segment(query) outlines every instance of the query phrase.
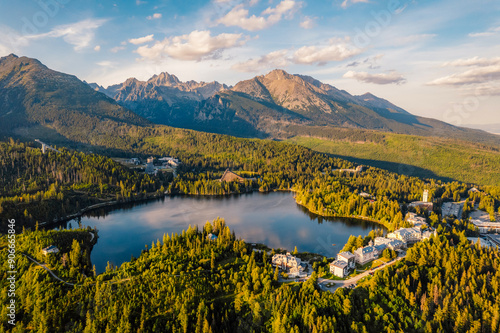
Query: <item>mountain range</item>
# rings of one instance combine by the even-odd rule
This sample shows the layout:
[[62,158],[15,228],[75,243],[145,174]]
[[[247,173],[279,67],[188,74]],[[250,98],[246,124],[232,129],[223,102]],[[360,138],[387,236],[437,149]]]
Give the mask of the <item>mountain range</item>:
[[273,70],[268,74],[241,81],[232,87],[214,81],[209,83],[192,81],[182,82],[174,75],[162,73],[146,81],[141,81],[131,78],[122,83],[105,88],[94,83],[89,85],[94,89],[105,94],[136,113],[152,122],[172,126],[247,137],[268,137],[280,139],[303,133],[306,128],[311,126],[329,129],[338,127],[385,131],[395,133],[458,138],[484,142],[499,142],[498,138],[477,130],[458,127],[430,118],[418,117],[391,103],[370,93],[356,96],[319,81],[309,76],[289,74],[283,70]]
[[76,77],[49,69],[37,60],[12,54],[0,59],[0,134],[31,138],[39,134],[57,136],[94,144],[99,142],[99,136],[108,135],[122,126],[130,130],[131,126],[150,126],[154,123],[210,132],[246,137],[269,138],[281,139],[300,134],[322,133],[337,132],[341,127],[356,130],[374,130],[397,133],[457,138],[492,144],[500,144],[500,137],[480,130],[457,127],[437,120],[415,116],[388,101],[370,94],[355,96],[308,76],[290,74],[282,70],[275,70],[267,74],[239,82],[232,87],[216,82],[182,82],[174,75],[162,73],[144,81],[131,78],[122,83],[105,88],[96,84],[83,82]]

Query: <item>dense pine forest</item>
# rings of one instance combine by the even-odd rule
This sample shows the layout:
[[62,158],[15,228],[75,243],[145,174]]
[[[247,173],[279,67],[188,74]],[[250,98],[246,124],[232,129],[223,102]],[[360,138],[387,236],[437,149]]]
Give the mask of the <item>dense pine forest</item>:
[[[406,259],[369,277],[355,289],[339,289],[335,294],[319,291],[315,272],[306,283],[278,283],[277,272],[272,267],[267,253],[252,251],[249,245],[237,238],[220,218],[199,229],[191,227],[179,234],[167,235],[155,242],[137,258],[117,268],[110,267],[97,277],[93,275],[83,254],[91,247],[91,230],[53,231],[25,231],[17,237],[17,269],[19,279],[16,294],[17,307],[16,327],[6,324],[7,307],[2,307],[2,323],[0,331],[23,332],[315,332],[497,332],[500,327],[500,254],[498,250],[471,245],[460,228],[445,226],[438,236],[409,248]],[[66,285],[58,281],[22,254],[47,262],[56,274],[76,286]],[[44,258],[39,249],[50,243],[59,246],[62,251]],[[4,235],[0,244],[2,257],[7,255],[7,239]],[[9,270],[6,261],[2,261],[2,276]],[[219,235],[216,241],[207,240],[208,233]],[[6,304],[8,295],[1,293],[1,303]],[[2,290],[6,289],[7,280],[2,278]]]
[[[2,220],[2,230],[5,230],[7,218],[16,218],[16,227],[33,227],[38,223],[57,221],[78,213],[91,205],[139,200],[171,194],[210,195],[223,195],[253,191],[291,190],[296,192],[296,201],[312,212],[324,216],[364,217],[380,223],[393,230],[404,225],[403,216],[409,202],[421,199],[422,191],[427,188],[437,204],[449,200],[456,201],[469,196],[469,204],[477,203],[492,215],[499,209],[500,187],[479,187],[484,191],[477,193],[467,193],[471,185],[455,182],[448,183],[397,174],[367,166],[360,172],[342,171],[338,169],[353,169],[355,165],[347,161],[331,157],[299,146],[270,141],[242,139],[212,134],[183,131],[184,135],[156,136],[150,142],[148,146],[120,156],[173,156],[181,159],[182,163],[177,169],[178,175],[175,179],[171,173],[147,174],[127,168],[106,156],[64,149],[59,153],[50,151],[44,154],[31,143],[24,143],[11,140],[0,144],[0,216]],[[226,168],[253,177],[243,182],[220,182],[219,179]],[[369,194],[373,200],[360,196],[362,192]],[[435,211],[439,215],[439,204]]]
[[150,197],[164,192],[163,186],[167,184],[168,176],[163,174],[153,177],[146,174],[133,171],[104,156],[60,149],[61,153],[50,151],[43,155],[40,149],[25,143],[11,141],[7,143],[0,143],[0,206],[1,230],[5,232],[8,218],[18,220],[17,228],[25,227],[34,227],[37,223],[50,222],[79,212],[84,208],[91,205],[113,201],[125,201]]
[[[112,151],[121,157],[174,156],[182,161],[175,179],[169,172],[150,175],[130,169],[101,154],[58,148],[62,153],[50,152],[44,154],[33,144],[10,140],[0,145],[0,163],[1,183],[0,216],[3,221],[16,218],[17,323],[13,328],[6,323],[7,308],[2,308],[2,331],[25,332],[379,332],[428,332],[445,331],[468,332],[496,332],[499,328],[499,250],[472,246],[465,236],[477,235],[476,228],[461,216],[443,219],[439,207],[442,202],[466,200],[464,217],[475,204],[492,215],[499,209],[500,188],[482,185],[477,192],[468,191],[473,185],[405,176],[368,166],[355,172],[355,164],[298,146],[278,142],[241,139],[203,133],[173,130],[175,135],[154,135],[129,151]],[[317,271],[304,283],[279,283],[278,272],[271,267],[268,253],[253,251],[250,246],[236,237],[221,219],[206,224],[202,231],[192,227],[180,234],[167,235],[148,246],[141,255],[117,268],[110,265],[103,274],[97,275],[90,262],[90,252],[99,232],[90,229],[65,231],[43,230],[38,224],[79,212],[85,207],[100,203],[133,201],[170,194],[217,195],[252,191],[293,190],[298,204],[319,215],[361,217],[381,223],[391,230],[407,225],[403,218],[411,201],[420,200],[425,188],[436,205],[434,211],[425,213],[431,226],[437,229],[438,236],[409,248],[406,259],[369,277],[354,290],[340,289],[336,293],[324,292],[317,285],[317,275],[324,271],[327,261],[314,267]],[[219,178],[226,168],[253,178],[242,182],[220,182]],[[367,243],[373,233],[364,239],[352,237],[346,246],[352,250]],[[57,245],[61,252],[44,257],[40,250],[49,245]],[[45,264],[66,283],[57,280],[26,256]],[[7,257],[8,241],[6,235],[0,240],[1,255]],[[7,261],[2,261],[2,277],[7,277]],[[206,239],[209,232],[218,235],[216,242]],[[7,302],[7,293],[2,293],[2,302]],[[2,287],[5,291],[7,280],[2,278]]]

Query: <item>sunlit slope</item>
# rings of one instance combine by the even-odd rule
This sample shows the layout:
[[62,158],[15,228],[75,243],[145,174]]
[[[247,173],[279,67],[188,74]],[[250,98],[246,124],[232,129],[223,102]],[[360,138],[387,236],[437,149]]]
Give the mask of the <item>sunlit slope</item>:
[[371,165],[392,171],[419,177],[438,178],[487,185],[500,185],[500,152],[498,148],[456,140],[431,137],[424,137],[385,133],[381,135],[366,136],[365,139],[323,139],[299,136],[286,140],[309,148],[353,161]]

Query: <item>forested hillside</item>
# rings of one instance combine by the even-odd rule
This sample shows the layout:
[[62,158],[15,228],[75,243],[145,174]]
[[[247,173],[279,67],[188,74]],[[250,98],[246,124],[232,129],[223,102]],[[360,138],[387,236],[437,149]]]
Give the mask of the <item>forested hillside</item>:
[[485,185],[500,185],[500,175],[497,171],[500,164],[500,149],[496,146],[468,142],[460,140],[431,137],[424,137],[369,131],[346,129],[339,129],[335,131],[323,130],[307,133],[307,136],[299,136],[288,139],[287,141],[357,163],[366,164],[398,173],[425,178],[433,178],[445,180],[454,180]]
[[[73,76],[53,71],[34,59],[11,55],[0,59],[0,137],[11,137],[27,140],[40,139],[49,143],[114,156],[130,156],[134,154],[174,155],[193,161],[190,165],[221,165],[261,163],[268,149],[275,149],[274,143],[240,140],[221,135],[204,133],[152,124],[128,110],[120,106],[110,98],[94,90]],[[288,84],[300,90],[298,83],[304,82],[304,96],[320,96],[320,88],[336,96],[341,93],[332,87],[328,88],[310,78],[294,76],[276,72],[266,81],[272,91],[280,92],[279,104],[244,97],[248,83],[240,85],[239,91],[233,91],[229,102],[236,113],[262,125],[253,135],[257,136],[269,130],[277,130],[280,137],[289,137],[291,132],[349,141],[349,146],[339,150],[340,144],[333,150],[324,150],[340,157],[363,158],[354,162],[386,168],[395,172],[429,178],[441,177],[444,181],[457,180],[492,185],[499,184],[494,167],[498,164],[498,147],[493,144],[499,137],[491,135],[481,136],[487,144],[469,143],[460,141],[399,135],[358,129],[332,128],[328,126],[303,127],[297,125],[294,119],[307,122],[308,116],[283,108],[304,100],[286,99],[279,88],[274,76],[283,74]],[[249,124],[244,121],[230,125],[235,135],[241,132]],[[227,102],[222,98],[212,100],[207,107],[215,112],[217,108]],[[467,129],[454,128],[454,132],[459,138],[470,139]],[[385,109],[395,107],[386,101],[372,101],[368,95],[367,104],[384,105]],[[233,145],[247,148],[254,146],[262,147],[250,155],[248,148],[240,153]],[[360,136],[372,143],[362,146],[353,144]],[[371,115],[381,116],[374,111],[370,111]],[[479,149],[484,156],[476,156]],[[439,131],[432,135],[440,135],[445,132]],[[399,110],[398,114],[405,115],[404,110]],[[465,157],[461,152],[464,147],[466,152]],[[252,162],[255,157],[260,162]]]
[[[270,141],[250,140],[169,128],[162,128],[155,131],[133,150],[142,156],[173,156],[181,159],[182,163],[177,169],[178,177],[172,180],[172,174],[163,173],[153,176],[130,170],[104,156],[64,150],[61,154],[52,151],[43,155],[40,149],[27,144],[11,141],[0,145],[1,162],[0,195],[0,217],[18,219],[17,227],[34,225],[38,222],[50,222],[78,212],[83,208],[93,204],[114,201],[127,201],[162,196],[167,191],[172,194],[211,195],[223,195],[253,191],[292,190],[297,192],[296,201],[316,214],[331,216],[363,216],[383,224],[392,229],[400,225],[402,218],[400,206],[420,199],[424,189],[428,189],[436,199],[459,201],[461,197],[468,196],[470,186],[455,182],[448,183],[405,176],[366,166],[362,172],[342,172],[338,169],[352,169],[355,165],[347,161],[325,155],[299,146]],[[218,181],[222,174],[228,168],[237,172],[252,174],[254,179],[243,183]],[[497,211],[500,202],[499,187],[480,187],[492,196],[481,195],[477,202],[488,196],[488,210]],[[377,201],[373,204],[358,195],[364,191],[375,197]]]
[[54,221],[75,213],[90,205],[112,201],[124,201],[141,198],[145,198],[154,194],[163,193],[168,180],[167,176],[162,174],[152,177],[146,174],[133,171],[102,155],[80,153],[62,148],[60,154],[49,150],[46,154],[42,154],[41,149],[11,140],[9,143],[0,142],[0,217],[1,221],[0,230],[5,232],[8,219],[16,219],[18,229],[23,226],[32,227],[38,223]]
[[[316,272],[306,283],[277,283],[277,272],[272,268],[267,253],[251,251],[248,245],[236,238],[222,220],[216,220],[200,230],[190,228],[179,235],[167,235],[155,242],[137,258],[116,269],[109,267],[106,272],[98,276],[83,277],[84,261],[77,256],[77,248],[87,248],[89,240],[83,237],[85,231],[26,231],[17,237],[17,262],[18,280],[16,300],[17,308],[16,326],[11,328],[6,322],[7,307],[2,307],[2,320],[1,331],[22,332],[236,332],[438,332],[497,332],[500,324],[500,254],[498,250],[471,246],[460,229],[446,227],[441,234],[408,250],[407,259],[377,273],[353,290],[341,289],[334,294],[320,291],[316,283]],[[49,264],[57,273],[77,285],[73,286],[64,285],[20,254],[25,253],[43,260],[38,253],[49,242],[62,248],[60,253],[52,255]],[[7,255],[6,236],[0,242],[2,257]],[[62,243],[68,236],[77,239],[69,246]],[[208,233],[218,234],[216,242],[207,240]],[[2,275],[8,270],[6,261],[2,261]],[[1,301],[6,305],[7,293],[1,293]],[[2,278],[1,286],[5,291],[7,281]]]

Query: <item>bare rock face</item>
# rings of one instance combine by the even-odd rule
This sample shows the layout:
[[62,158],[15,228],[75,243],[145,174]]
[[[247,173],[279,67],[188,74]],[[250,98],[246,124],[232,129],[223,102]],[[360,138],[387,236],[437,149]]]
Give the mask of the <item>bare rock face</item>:
[[358,96],[352,95],[329,84],[321,82],[309,76],[292,74],[280,69],[276,69],[266,74],[239,82],[232,88],[217,82],[180,81],[175,75],[164,73],[154,76],[145,82],[132,78],[118,85],[111,86],[105,89],[96,85],[91,86],[97,91],[103,92],[134,112],[154,122],[174,126],[241,136],[251,136],[280,138],[302,132],[298,128],[304,126],[323,126],[357,128],[420,135],[434,135],[438,133],[443,136],[459,137],[462,130],[451,125],[432,119],[415,116],[386,100],[369,93]]
[[120,102],[125,102],[147,100],[161,100],[171,105],[181,99],[187,99],[196,101],[200,101],[208,98],[220,91],[228,87],[215,81],[209,83],[192,81],[182,82],[174,75],[165,72],[154,76],[146,81],[140,81],[134,78],[130,78],[120,84],[109,86],[104,92],[109,96]]

